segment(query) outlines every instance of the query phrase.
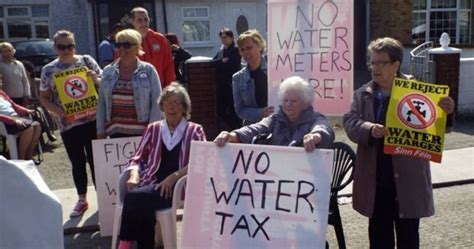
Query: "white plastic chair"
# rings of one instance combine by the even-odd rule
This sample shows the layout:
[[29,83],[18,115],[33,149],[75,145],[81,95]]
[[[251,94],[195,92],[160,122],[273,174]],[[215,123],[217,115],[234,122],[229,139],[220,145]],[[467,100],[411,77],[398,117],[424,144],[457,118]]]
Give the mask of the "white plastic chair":
[[[182,194],[184,189],[187,177],[183,176],[176,183],[173,194],[172,207],[165,209],[156,211],[155,215],[157,223],[161,228],[161,235],[165,249],[173,249],[177,248],[176,213],[177,209],[184,207],[184,195]],[[127,170],[120,175],[118,186],[119,191],[118,192],[114,217],[111,249],[117,249],[117,239],[121,223],[121,218],[123,207],[123,201],[127,191],[126,187],[126,183],[129,177],[129,171]]]
[[13,134],[8,134],[4,123],[2,122],[0,122],[0,135],[6,137],[7,145],[9,149],[10,157],[10,159],[18,159],[18,154],[17,139],[17,135]]

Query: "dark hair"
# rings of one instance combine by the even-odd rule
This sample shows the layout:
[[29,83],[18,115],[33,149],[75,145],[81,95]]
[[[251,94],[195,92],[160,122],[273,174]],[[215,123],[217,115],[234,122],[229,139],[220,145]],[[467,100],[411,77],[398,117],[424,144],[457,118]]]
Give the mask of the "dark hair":
[[110,33],[115,33],[113,32],[117,33],[122,30],[126,28],[124,24],[120,23],[116,23],[116,25],[115,23],[112,29],[112,32]]
[[233,31],[228,28],[223,28],[221,31],[220,29],[219,36],[222,36],[223,34],[227,36],[228,36],[233,39],[234,38],[234,34]]
[[166,34],[165,36],[170,43],[176,45],[180,46],[180,43],[176,35],[177,34],[171,33]]
[[35,73],[35,67],[32,63],[32,62],[25,60],[21,62],[23,63],[26,73],[27,72],[29,72],[33,74]]

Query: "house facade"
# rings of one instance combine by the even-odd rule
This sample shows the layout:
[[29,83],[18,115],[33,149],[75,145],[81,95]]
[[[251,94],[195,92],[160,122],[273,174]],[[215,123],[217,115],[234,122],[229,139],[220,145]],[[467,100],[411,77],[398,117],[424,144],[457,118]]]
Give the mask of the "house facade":
[[[228,27],[238,34],[248,29],[257,28],[265,37],[267,30],[267,0],[203,0],[199,1],[189,0],[1,0],[0,5],[0,40],[12,41],[33,38],[50,38],[58,29],[68,29],[75,33],[78,53],[96,56],[98,45],[103,38],[107,36],[111,27],[118,22],[127,23],[129,18],[128,14],[133,7],[142,6],[149,11],[152,27],[162,33],[175,33],[183,46],[195,56],[204,56],[213,57],[221,45],[218,33],[223,27]],[[366,57],[366,45],[376,37],[390,36],[399,39],[406,47],[406,55],[402,68],[409,73],[409,51],[417,45],[427,41],[437,42],[442,32],[448,32],[451,38],[451,46],[463,48],[462,58],[474,57],[473,0],[354,0],[354,60],[355,82],[361,82],[367,78]]]

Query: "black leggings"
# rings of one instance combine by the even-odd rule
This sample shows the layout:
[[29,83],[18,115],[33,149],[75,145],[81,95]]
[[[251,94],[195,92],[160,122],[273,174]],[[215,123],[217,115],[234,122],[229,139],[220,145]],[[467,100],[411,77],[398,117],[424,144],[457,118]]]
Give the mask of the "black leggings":
[[123,205],[122,219],[119,240],[136,241],[139,249],[154,249],[155,219],[155,211],[171,207],[172,202],[172,198],[166,199],[160,196],[160,192],[154,190],[155,185],[143,186],[145,187],[135,188],[126,194]]
[[92,179],[95,186],[95,179],[92,146],[91,141],[96,138],[96,121],[92,121],[75,127],[61,133],[61,136],[67,153],[72,165],[72,170],[73,178],[77,191],[78,195],[83,195],[87,193],[87,180],[86,161],[89,165]]

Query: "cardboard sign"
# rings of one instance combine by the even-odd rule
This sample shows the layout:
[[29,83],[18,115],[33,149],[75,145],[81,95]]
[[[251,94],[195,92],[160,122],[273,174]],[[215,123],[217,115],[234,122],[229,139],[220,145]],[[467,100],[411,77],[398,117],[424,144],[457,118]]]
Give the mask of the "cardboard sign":
[[111,236],[112,234],[114,211],[115,213],[115,204],[118,188],[118,180],[120,175],[127,165],[129,160],[134,154],[139,144],[141,137],[130,137],[126,138],[92,140],[93,153],[95,169],[95,175],[97,190],[97,200],[99,212],[100,232],[101,236]]
[[385,137],[384,144],[384,152],[388,154],[401,155],[419,158],[429,160],[435,162],[441,162],[443,148],[444,146],[444,138],[447,115],[437,104],[442,97],[449,95],[449,87],[445,85],[437,85],[411,80],[395,78],[393,83],[390,101],[387,113],[386,126],[389,131],[389,135]]
[[268,89],[269,105],[277,106],[280,104],[277,97],[277,92],[282,81],[290,76],[298,75],[312,84],[315,92],[315,101],[313,105],[315,109],[328,115],[341,115],[347,112],[350,108],[353,92],[353,35],[354,31],[353,20],[353,1],[339,0],[330,1],[320,0],[268,0],[268,67],[269,85]]
[[53,74],[53,77],[62,107],[68,122],[73,122],[73,121],[96,115],[96,108],[98,100],[98,97],[96,89],[92,79],[87,73],[87,67],[82,67],[78,68],[70,69]]
[[333,150],[317,150],[309,154],[302,148],[275,146],[228,144],[221,149],[213,143],[192,141],[185,200],[181,248],[324,248],[326,236],[333,154]]

